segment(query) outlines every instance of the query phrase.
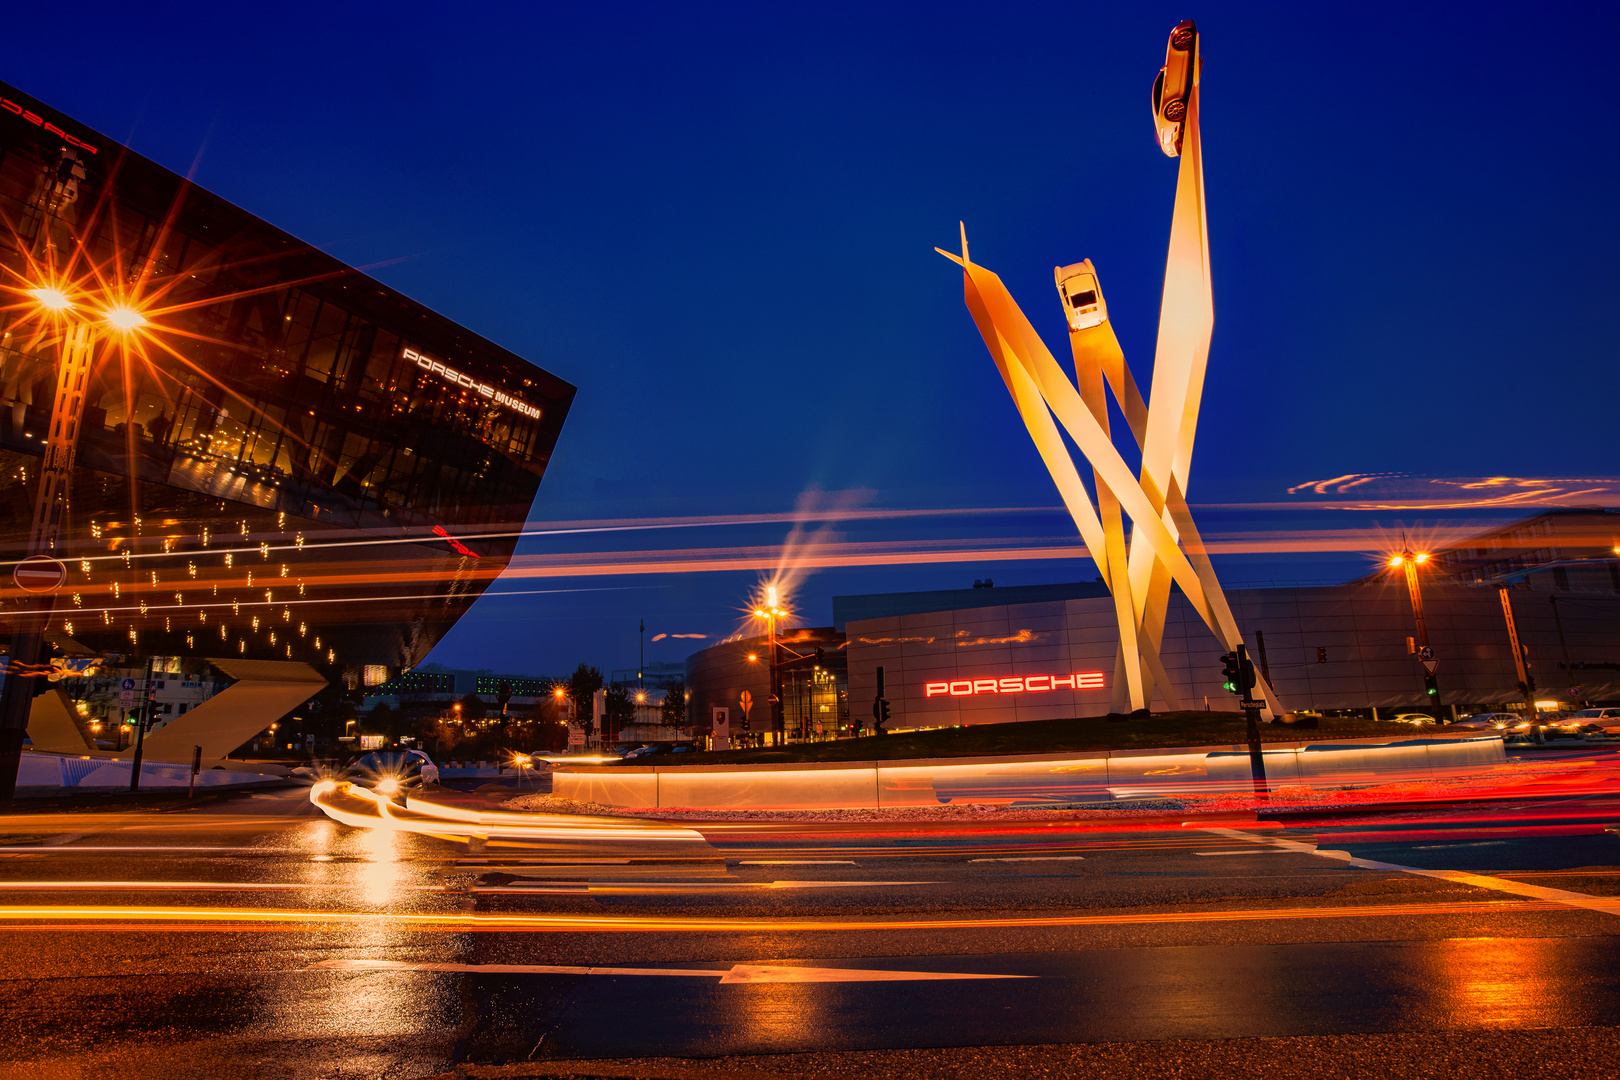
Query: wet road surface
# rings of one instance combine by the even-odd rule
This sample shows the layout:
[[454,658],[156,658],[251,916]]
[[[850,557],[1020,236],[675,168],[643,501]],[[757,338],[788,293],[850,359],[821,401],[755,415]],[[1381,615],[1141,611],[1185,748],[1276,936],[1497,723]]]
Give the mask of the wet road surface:
[[[1620,836],[1620,798],[1596,796],[1334,814],[1028,822],[644,825],[618,819],[553,819],[520,840],[454,834],[333,821],[296,789],[179,813],[29,814],[0,819],[0,930],[9,959],[0,994],[14,1036],[0,1047],[4,1075],[106,1075],[427,1076],[472,1063],[1149,1041],[1600,1030],[1620,1007]],[[448,795],[458,814],[475,814],[495,803]]]

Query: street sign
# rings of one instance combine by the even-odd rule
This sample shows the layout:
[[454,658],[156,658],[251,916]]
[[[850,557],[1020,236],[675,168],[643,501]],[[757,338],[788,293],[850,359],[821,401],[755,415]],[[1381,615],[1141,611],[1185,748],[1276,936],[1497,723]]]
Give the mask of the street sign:
[[47,593],[59,588],[66,580],[67,568],[61,561],[45,555],[34,555],[24,559],[14,567],[13,575],[14,581],[19,588],[29,593]]
[[133,704],[136,699],[136,693],[132,690],[121,690],[119,694],[119,703],[121,707],[127,707]]
[[739,700],[741,709],[746,718],[750,713],[753,699],[749,691],[745,690],[741,692]]
[[1427,673],[1433,675],[1438,664],[1438,660],[1430,658],[1422,658],[1421,662]]
[[1428,646],[1424,646],[1418,652],[1420,659],[1424,661],[1431,661],[1435,658],[1434,650]]

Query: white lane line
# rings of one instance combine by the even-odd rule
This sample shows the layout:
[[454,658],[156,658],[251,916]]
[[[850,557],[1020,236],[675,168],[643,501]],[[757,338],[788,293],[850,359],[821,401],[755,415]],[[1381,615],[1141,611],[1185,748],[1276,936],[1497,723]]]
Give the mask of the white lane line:
[[1004,862],[1072,861],[1083,861],[1085,857],[1081,856],[1050,856],[1046,857],[1000,857],[974,858],[967,861],[971,863]]
[[210,846],[188,845],[156,846],[152,845],[134,846],[94,845],[62,846],[20,845],[16,846],[0,846],[0,853],[66,854],[120,852],[192,852],[206,854],[226,852],[235,853],[245,852],[269,855],[289,855],[306,854],[296,849],[274,849],[246,846]]
[[849,860],[741,860],[738,865],[774,866],[779,865],[845,865],[852,866],[857,865],[855,861]]
[[597,893],[653,894],[675,894],[699,891],[779,889],[828,889],[874,887],[909,886],[944,884],[938,881],[858,881],[848,882],[826,881],[720,882],[664,882],[654,880],[643,882],[630,881],[616,882],[562,882],[548,881],[531,886],[515,884],[471,887],[470,891],[476,893],[564,894]]
[[718,978],[720,984],[868,982],[1003,979],[1035,978],[1037,976],[805,967],[774,965],[733,965],[729,970],[661,968],[540,965],[467,964],[432,962],[417,963],[396,961],[353,959],[333,959],[314,963],[304,970],[442,972],[480,974],[535,974],[688,977]]
[[457,866],[476,867],[492,870],[506,868],[565,866],[630,865],[633,861],[627,857],[620,859],[557,859],[531,860],[519,863],[508,860],[493,861],[488,859],[472,860],[464,859],[455,861]]
[[1354,868],[1404,873],[1467,884],[1472,886],[1614,915],[1620,915],[1620,897],[1603,897],[1527,884],[1499,877],[1452,870],[1434,870],[1356,857],[1343,850],[1320,849],[1313,845],[1278,838],[1260,837],[1230,829],[1206,827],[1203,831],[1260,844],[1269,844],[1285,850],[1302,852],[1339,860]]
[[[202,891],[318,891],[359,887],[357,883],[352,885],[320,883],[205,882],[183,881],[0,881],[0,893],[14,891],[177,891],[185,892]],[[389,888],[405,891],[444,891],[440,886],[404,885]]]

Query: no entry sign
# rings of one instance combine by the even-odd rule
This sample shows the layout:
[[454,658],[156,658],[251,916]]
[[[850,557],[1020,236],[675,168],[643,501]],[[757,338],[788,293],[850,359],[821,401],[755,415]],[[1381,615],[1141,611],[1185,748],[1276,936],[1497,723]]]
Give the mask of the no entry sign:
[[31,593],[48,593],[58,588],[66,581],[67,569],[62,562],[49,556],[35,555],[23,560],[15,566],[13,573],[14,581],[19,588]]

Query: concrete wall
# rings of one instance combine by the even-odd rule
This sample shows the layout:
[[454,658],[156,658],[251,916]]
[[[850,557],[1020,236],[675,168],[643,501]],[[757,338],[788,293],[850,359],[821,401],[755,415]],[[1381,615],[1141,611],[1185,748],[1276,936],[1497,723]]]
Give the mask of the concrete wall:
[[[561,797],[630,808],[686,807],[691,808],[817,809],[934,806],[956,802],[993,805],[1078,802],[1144,796],[1246,789],[1250,783],[1248,755],[1242,746],[996,758],[740,766],[580,767],[553,772],[553,793]],[[1479,737],[1293,744],[1266,748],[1268,767],[1275,762],[1274,784],[1305,785],[1429,777],[1441,772],[1478,771],[1506,761],[1501,737]]]
[[[17,785],[19,792],[35,795],[57,793],[67,790],[127,790],[131,777],[131,761],[98,757],[37,753],[24,751],[20,761]],[[257,772],[240,772],[217,768],[205,768],[197,774],[195,785],[198,789],[213,787],[286,784],[284,777]],[[146,789],[179,789],[190,785],[190,765],[143,760],[140,787]]]

